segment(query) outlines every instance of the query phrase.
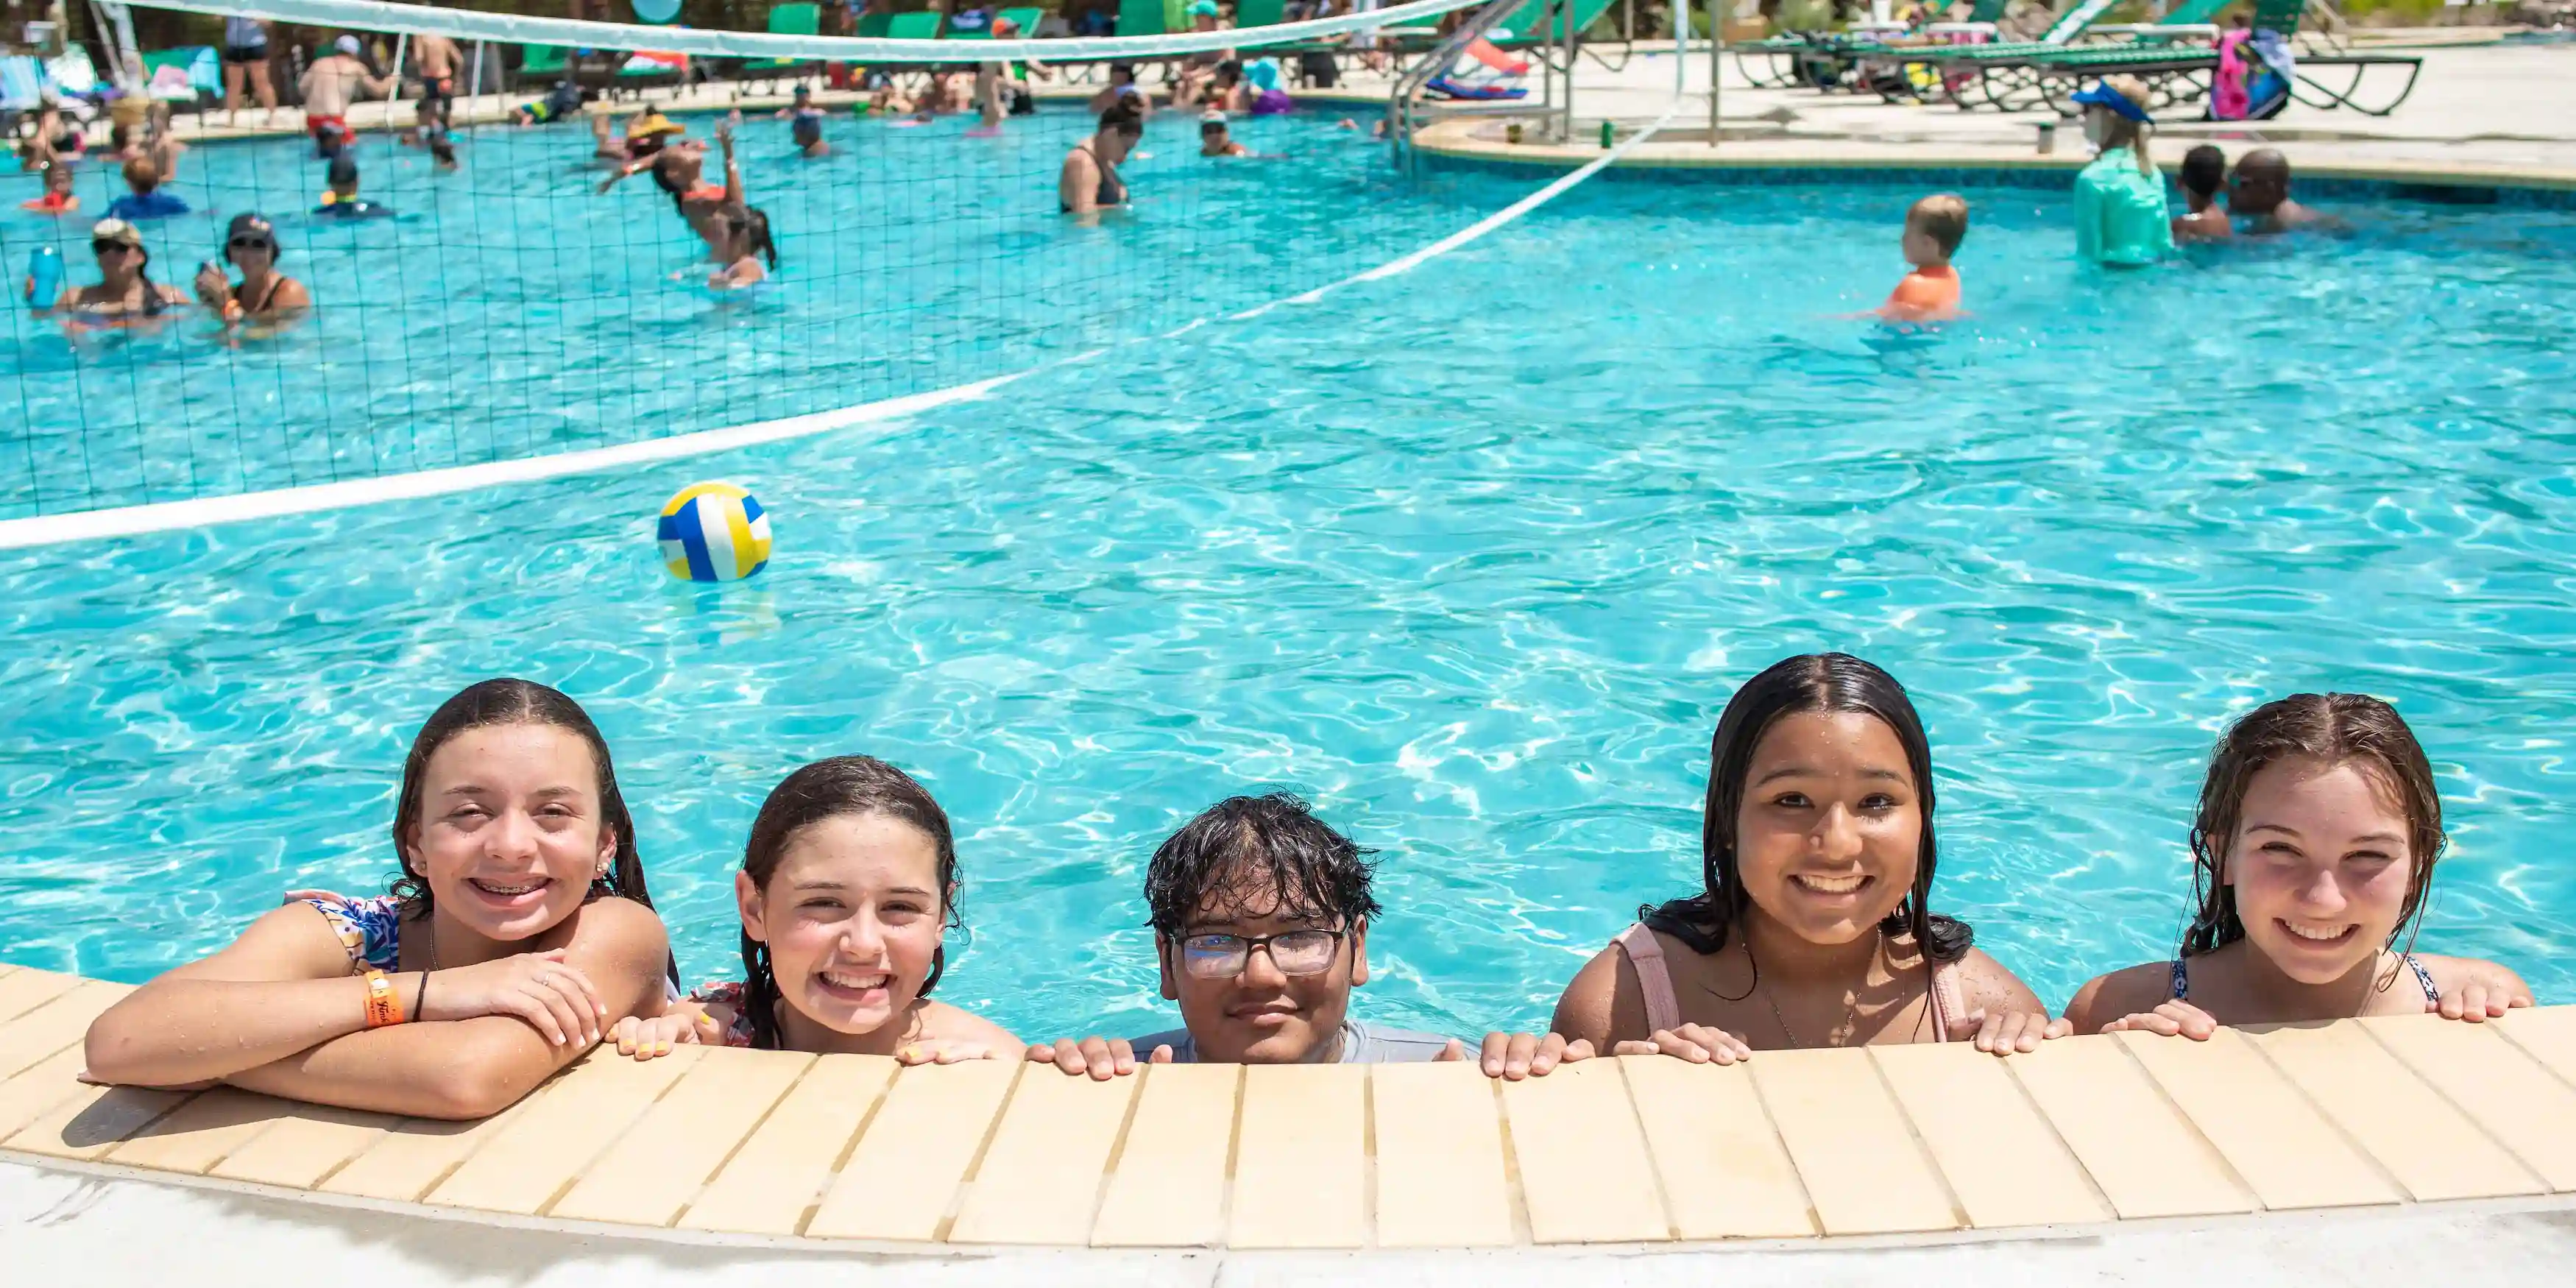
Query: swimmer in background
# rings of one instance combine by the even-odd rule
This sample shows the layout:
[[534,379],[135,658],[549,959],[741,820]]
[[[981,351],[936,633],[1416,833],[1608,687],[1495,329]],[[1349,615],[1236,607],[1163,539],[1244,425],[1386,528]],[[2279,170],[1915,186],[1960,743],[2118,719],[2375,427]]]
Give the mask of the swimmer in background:
[[1137,82],[1134,64],[1121,62],[1110,64],[1108,85],[1090,97],[1088,107],[1094,113],[1104,112],[1121,98],[1132,98],[1141,106],[1144,115],[1150,117],[1152,110],[1151,98]]
[[425,118],[434,120],[440,131],[453,130],[453,100],[457,82],[457,73],[463,61],[461,51],[452,39],[443,35],[414,33],[410,41],[410,49],[422,82],[420,105]]
[[1200,157],[1247,157],[1253,155],[1246,145],[1231,139],[1226,115],[1222,110],[1210,109],[1202,114],[1199,121],[1200,145]]
[[791,105],[775,114],[777,118],[791,121],[791,134],[800,155],[810,160],[829,155],[830,147],[822,135],[822,123],[827,111],[813,103],[809,86],[799,83],[795,88]]
[[42,172],[58,160],[67,164],[78,159],[84,151],[85,143],[80,127],[66,123],[58,107],[48,104],[38,110],[33,131],[18,146],[22,172]]
[[610,161],[620,168],[647,162],[667,145],[686,132],[686,128],[669,120],[649,104],[627,121],[621,140],[613,134],[614,118],[610,113],[593,113],[590,118],[594,139],[594,160]]
[[911,115],[916,109],[916,103],[901,92],[892,80],[888,79],[879,83],[872,91],[868,102],[862,110],[863,114],[888,115]]
[[[396,85],[392,77],[374,77],[360,57],[361,45],[355,36],[343,34],[334,41],[331,51],[314,61],[298,83],[302,91],[307,131],[315,138],[318,156],[332,156],[351,134],[346,115],[352,103],[370,94],[390,98]],[[328,136],[336,130],[338,142]]]
[[150,159],[139,157],[124,163],[123,176],[130,189],[130,194],[113,199],[106,211],[106,217],[131,221],[162,218],[186,214],[190,209],[187,203],[175,194],[159,190],[163,175]]
[[1922,198],[1909,209],[1901,242],[1903,255],[1912,268],[1874,315],[1890,322],[1915,322],[1949,320],[1959,315],[1961,283],[1950,260],[1968,230],[1969,206],[1963,196],[1945,193]]
[[2220,195],[2226,184],[2226,162],[2222,150],[2212,144],[2194,146],[2184,157],[2178,178],[2187,203],[2187,213],[2172,220],[2172,232],[2175,242],[2222,240],[2232,237],[2234,232],[2231,220],[2220,204]]
[[2247,153],[2239,160],[2227,197],[2228,215],[2244,222],[2242,232],[2263,235],[2305,230],[2344,231],[2349,227],[2341,219],[2317,211],[2291,199],[2291,167],[2285,156],[2276,149],[2264,148]]
[[542,101],[522,105],[515,109],[514,116],[517,124],[524,127],[567,119],[581,109],[583,99],[580,89],[569,79],[557,81]]
[[[1033,98],[1025,86],[1015,83],[1009,62],[995,60],[978,63],[975,77],[976,98],[981,105],[981,122],[970,134],[987,137],[999,134],[1005,116],[1027,114],[1034,110]],[[1049,67],[1033,58],[1019,59],[1023,76],[1051,79],[1053,73]],[[996,18],[992,25],[992,39],[1013,39],[1019,36],[1017,24],[1007,18]]]
[[339,220],[360,220],[389,216],[393,213],[389,208],[359,198],[359,170],[354,156],[344,153],[332,159],[326,174],[328,189],[312,214],[318,217]]
[[1249,114],[1254,107],[1255,97],[1246,79],[1243,63],[1229,59],[1217,65],[1209,84],[1199,100],[1209,108],[1240,114]]
[[704,149],[692,146],[670,146],[655,154],[649,162],[631,164],[602,182],[597,191],[604,194],[630,176],[650,168],[657,186],[673,199],[676,211],[709,248],[711,257],[726,247],[726,233],[715,223],[718,215],[744,206],[744,187],[734,149],[734,133],[741,115],[735,111],[715,132],[723,157],[725,181],[721,186],[703,182]]
[[714,258],[724,266],[708,278],[709,288],[729,291],[764,281],[778,266],[778,256],[767,215],[761,210],[735,205],[717,214],[712,222],[719,231],[722,241],[714,247]]
[[247,321],[269,321],[310,306],[312,299],[303,283],[276,271],[280,248],[271,223],[253,212],[234,216],[229,225],[223,257],[243,273],[239,285],[229,282],[219,266],[211,261],[202,266],[195,282],[199,300],[229,327]]
[[56,161],[47,165],[44,171],[44,191],[39,197],[20,203],[20,209],[36,214],[57,215],[73,213],[79,209],[79,200],[73,189],[72,168],[68,162]]

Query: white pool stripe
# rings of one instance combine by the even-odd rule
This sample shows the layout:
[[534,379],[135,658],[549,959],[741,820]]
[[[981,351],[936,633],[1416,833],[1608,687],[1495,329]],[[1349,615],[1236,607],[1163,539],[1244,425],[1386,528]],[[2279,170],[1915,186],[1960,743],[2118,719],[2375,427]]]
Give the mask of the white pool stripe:
[[508,484],[520,484],[682,458],[815,435],[869,423],[891,421],[943,406],[979,399],[1004,384],[1057,364],[1052,363],[983,381],[813,414],[572,452],[281,489],[0,521],[0,549],[93,540],[421,498]]
[[[561,454],[266,491],[0,521],[0,550],[141,535],[169,530],[376,504],[659,462],[825,433],[858,425],[901,418],[951,404],[975,400],[1011,381],[1106,354],[1112,345],[987,380],[827,412]],[[1468,227],[1396,259],[1326,285],[1229,315],[1222,320],[1250,320],[1289,304],[1312,304],[1345,287],[1399,275],[1505,227],[1591,177],[1663,128],[1680,109],[1678,101],[1654,121],[1593,160]],[[1175,338],[1211,322],[1201,317],[1156,337]]]

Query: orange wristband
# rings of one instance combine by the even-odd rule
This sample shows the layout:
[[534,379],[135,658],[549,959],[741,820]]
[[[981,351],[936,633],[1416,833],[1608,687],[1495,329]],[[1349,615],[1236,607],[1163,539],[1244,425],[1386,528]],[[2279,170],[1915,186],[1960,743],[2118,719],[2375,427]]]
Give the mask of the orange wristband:
[[366,972],[365,1028],[372,1029],[403,1023],[405,1016],[390,979],[380,970],[372,969]]

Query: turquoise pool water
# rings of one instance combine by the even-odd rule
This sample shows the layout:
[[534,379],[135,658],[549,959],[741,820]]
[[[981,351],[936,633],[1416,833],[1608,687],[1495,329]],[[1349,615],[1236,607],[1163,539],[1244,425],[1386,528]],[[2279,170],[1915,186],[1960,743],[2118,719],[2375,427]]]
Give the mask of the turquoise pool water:
[[[723,972],[733,952],[728,879],[759,798],[804,759],[867,750],[921,774],[958,820],[971,936],[942,991],[1029,1035],[1144,1026],[1160,1013],[1138,881],[1155,841],[1216,797],[1289,784],[1386,857],[1365,1014],[1450,1031],[1543,1023],[1562,981],[1646,902],[1691,888],[1709,731],[1734,685],[1781,654],[1837,646],[1879,660],[1913,688],[1935,739],[1944,852],[1937,901],[2057,1004],[2089,973],[2169,953],[2186,913],[2185,822],[2208,742],[2232,712],[2295,689],[2364,689],[2397,701],[2432,751],[2454,830],[2422,938],[2427,949],[2499,957],[2558,1000],[2576,983],[2576,875],[2555,848],[2568,829],[2576,622],[2576,215],[2341,198],[2355,236],[2248,246],[2135,276],[2099,276],[2068,263],[2061,194],[1973,187],[1965,322],[1909,335],[1840,319],[1891,285],[1907,188],[1598,183],[1423,270],[1245,321],[1129,343],[914,421],[621,474],[98,546],[0,553],[0,955],[130,981],[213,947],[292,885],[377,886],[392,866],[382,833],[407,737],[447,692],[491,673],[533,675],[582,698],[610,734],[687,975]],[[713,590],[670,584],[656,562],[650,516],[667,493],[702,477],[743,482],[771,509],[779,553],[757,582]],[[1426,205],[1490,210],[1529,181],[1469,175]],[[1299,170],[1248,172],[1293,194]]]

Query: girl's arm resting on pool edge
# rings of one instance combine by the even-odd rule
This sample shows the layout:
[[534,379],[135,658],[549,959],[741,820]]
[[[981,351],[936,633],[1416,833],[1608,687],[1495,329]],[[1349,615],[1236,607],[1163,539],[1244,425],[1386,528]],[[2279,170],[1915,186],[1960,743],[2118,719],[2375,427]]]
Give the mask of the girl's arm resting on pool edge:
[[2079,988],[2062,1015],[2074,1035],[2087,1035],[2104,1031],[2105,1026],[2133,1017],[2149,1015],[2171,999],[2171,964],[2164,961],[2145,963],[2095,977]]
[[[597,983],[603,1015],[572,1041],[557,1045],[524,1018],[496,1013],[444,1023],[411,1023],[355,1033],[223,1079],[231,1085],[278,1096],[357,1109],[443,1119],[480,1119],[505,1109],[584,1054],[603,1032],[628,1015],[657,1014],[664,998],[667,938],[653,911],[623,899],[602,899],[584,907],[571,942],[564,945],[564,961]],[[431,980],[433,1012],[439,981]]]
[[1991,956],[1973,947],[1956,967],[1968,1012],[1951,1020],[1950,1039],[1971,1041],[1978,1050],[1997,1055],[2032,1052],[2045,1039],[2069,1035],[2072,1029],[2065,1019],[2052,1019],[2034,990]]
[[[1651,1030],[1635,965],[1616,943],[1606,946],[1580,970],[1561,996],[1549,1029],[1569,1042],[1584,1042],[1592,1052],[1616,1055],[1663,1054],[1697,1063],[1732,1064],[1750,1057],[1750,1049],[1740,1036],[1709,1025],[1684,1023],[1671,1030]],[[1686,951],[1666,941],[1667,952]]]
[[[94,1080],[128,1085],[177,1086],[213,1079],[269,1062],[364,1028],[365,983],[351,972],[348,954],[318,909],[299,903],[264,914],[231,945],[213,955],[165,973],[112,1006],[89,1026],[85,1044],[86,1072]],[[420,979],[416,973],[395,978],[398,996],[407,1004]]]

